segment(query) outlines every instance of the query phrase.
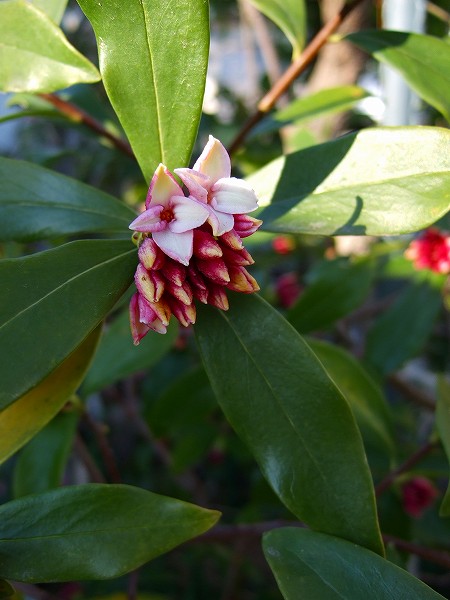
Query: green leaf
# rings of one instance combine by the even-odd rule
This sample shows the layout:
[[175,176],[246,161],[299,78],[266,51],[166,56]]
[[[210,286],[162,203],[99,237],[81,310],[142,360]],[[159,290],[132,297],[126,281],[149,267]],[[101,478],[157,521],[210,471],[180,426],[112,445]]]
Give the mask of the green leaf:
[[64,412],[57,415],[22,449],[15,464],[13,480],[13,494],[15,498],[46,491],[57,487],[61,484],[63,475],[72,445],[79,416],[74,412]]
[[91,83],[99,80],[100,76],[94,65],[70,45],[62,32],[47,15],[25,0],[3,0],[0,4],[0,90],[10,92],[31,92],[50,93],[77,83]]
[[[436,411],[436,424],[442,444],[446,453],[447,457],[450,463],[450,384],[444,377],[440,377],[438,381],[438,389]],[[440,508],[440,516],[445,517],[450,516],[450,482]]]
[[15,591],[12,587],[7,581],[1,580],[0,581],[0,600],[3,600],[4,598],[8,598],[14,595]]
[[330,343],[309,338],[308,343],[325,368],[327,372],[349,403],[362,434],[366,449],[373,448],[379,452],[382,451],[391,461],[395,453],[392,422],[389,410],[381,389],[373,380],[359,362],[348,352]]
[[49,16],[51,20],[57,24],[60,23],[66,8],[68,0],[31,0],[34,5]]
[[8,360],[0,361],[0,379],[2,383],[0,394],[0,409],[4,408],[33,388],[65,359],[102,320],[131,283],[137,262],[137,253],[130,241],[98,240],[85,240],[67,244],[60,247],[27,257],[0,261],[0,280],[3,284],[0,308],[0,347]]
[[[158,362],[172,347],[179,329],[173,324],[168,328],[167,334],[163,335],[151,332],[142,340],[138,346],[134,346],[130,330],[129,314],[127,309],[118,317],[105,332],[94,360],[82,388],[83,395],[87,395],[138,371],[147,369]],[[110,365],[114,365],[113,370]]]
[[93,0],[77,0],[93,26],[98,42],[101,73],[108,96],[127,135],[143,172],[148,182],[159,162],[170,168],[187,166],[197,132],[201,113],[208,58],[209,40],[208,0],[180,0],[173,4],[160,0],[110,0],[104,3]]
[[258,215],[265,221],[263,226],[266,231],[330,235],[391,235],[415,231],[432,224],[450,209],[450,131],[434,127],[400,127],[368,129],[279,158],[248,178],[263,205],[273,202]]
[[70,235],[82,233],[120,231],[127,232],[129,223],[137,216],[133,210],[115,198],[94,188],[73,179],[36,165],[22,161],[0,158],[0,240],[5,241],[13,240],[22,241],[53,238],[62,235]]
[[18,581],[33,582],[49,582],[114,578],[135,569],[146,562],[184,542],[206,531],[216,523],[220,513],[133,487],[125,485],[113,485],[91,484],[63,488],[6,503],[0,507],[0,576]]
[[367,30],[350,34],[345,38],[371,54],[380,62],[387,64],[400,72],[403,77],[415,92],[440,112],[450,121],[450,98],[448,92],[450,85],[450,47],[448,43],[435,37],[416,33],[379,30]]
[[[76,350],[57,367],[54,371],[35,387],[6,408],[0,411],[0,464],[6,460],[26,443],[50,421],[62,408],[77,389],[90,363],[97,346],[102,327],[97,327],[80,345]],[[45,477],[38,471],[28,476],[42,479],[42,485]],[[34,457],[37,461],[40,457]]]
[[307,29],[307,12],[304,0],[250,0],[250,2],[276,24],[284,33],[293,47],[293,59],[297,58],[301,52],[305,44]]
[[295,305],[289,310],[287,318],[296,329],[302,333],[326,329],[333,325],[337,320],[343,317],[359,306],[364,301],[370,290],[375,273],[373,264],[365,259],[355,263],[351,263],[347,261],[338,260],[333,262],[325,263],[326,268],[322,269],[321,275],[303,291]]
[[277,131],[284,126],[295,122],[296,124],[302,121],[310,120],[326,114],[331,114],[346,110],[351,107],[354,103],[369,96],[368,92],[360,87],[350,85],[336,87],[323,90],[305,97],[296,99],[284,108],[275,112],[267,117],[256,127],[252,131],[252,137],[259,134]]
[[443,600],[443,597],[401,568],[364,548],[334,537],[298,528],[283,528],[264,534],[263,545],[265,556],[273,572],[285,600],[298,600],[302,598],[309,600],[354,600],[358,598],[369,600]]
[[313,528],[344,537],[382,553],[382,544],[378,528],[372,483],[359,433],[349,406],[306,343],[278,312],[256,295],[240,297],[236,295],[231,298],[231,308],[228,312],[218,311],[210,307],[202,307],[195,329],[204,364],[214,391],[227,418],[240,437],[246,442],[265,476],[280,499],[297,517]]
[[368,332],[364,359],[381,375],[385,375],[398,369],[409,359],[419,352],[428,338],[433,324],[442,306],[441,289],[444,277],[423,271],[421,275],[416,277],[411,283],[399,296],[393,305],[383,313]]

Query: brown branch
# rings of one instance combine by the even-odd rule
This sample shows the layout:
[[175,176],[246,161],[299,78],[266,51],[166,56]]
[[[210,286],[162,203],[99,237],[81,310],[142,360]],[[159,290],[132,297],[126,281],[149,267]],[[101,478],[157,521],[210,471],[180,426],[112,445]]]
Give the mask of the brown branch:
[[439,445],[435,442],[428,442],[420,448],[396,469],[389,473],[375,488],[375,492],[376,496],[379,496],[390,487],[399,476],[408,471],[418,463],[434,449]]
[[344,6],[336,16],[326,23],[307,46],[298,58],[288,68],[285,72],[258,104],[257,110],[243,126],[229,147],[229,153],[233,154],[242,143],[250,131],[273,107],[279,98],[286,92],[293,82],[306,68],[314,59],[320,50],[326,43],[330,35],[336,31],[346,17],[363,0],[354,0]]
[[39,94],[39,96],[54,106],[59,112],[67,117],[74,122],[81,123],[108,140],[118,149],[130,157],[134,158],[134,154],[132,148],[127,142],[108,131],[102,124],[80,108],[54,94]]
[[97,483],[107,483],[103,475],[96,464],[84,442],[81,437],[77,435],[74,441],[74,448],[76,453],[80,459],[84,464],[90,476],[92,482]]
[[450,570],[450,553],[444,551],[440,551],[429,549],[419,545],[387,534],[383,534],[383,538],[386,543],[391,543],[399,549],[416,555],[428,561],[442,566]]
[[389,376],[389,383],[395,388],[403,394],[407,396],[416,404],[429,410],[434,411],[436,406],[435,402],[432,397],[404,379],[400,375],[395,374]]
[[96,439],[97,445],[102,456],[103,462],[108,474],[110,481],[114,483],[121,483],[122,479],[119,471],[113,451],[106,435],[105,426],[96,422],[89,413],[85,412],[83,414],[83,420],[93,433]]

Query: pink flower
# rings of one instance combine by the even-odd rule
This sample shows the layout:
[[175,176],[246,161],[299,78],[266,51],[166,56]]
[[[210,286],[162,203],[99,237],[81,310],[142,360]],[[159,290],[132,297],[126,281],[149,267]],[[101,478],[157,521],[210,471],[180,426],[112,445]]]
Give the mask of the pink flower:
[[299,283],[297,274],[293,272],[289,272],[279,276],[276,282],[276,295],[281,306],[285,308],[290,308],[294,304],[301,293],[302,289]]
[[450,234],[443,231],[442,232],[435,228],[429,228],[418,238],[411,243],[405,252],[405,257],[413,261],[416,269],[429,269],[437,273],[446,274],[450,273]]
[[210,216],[209,211],[200,203],[185,197],[182,190],[168,170],[161,163],[156,170],[151,182],[146,202],[146,210],[142,213],[130,224],[129,228],[135,231],[146,233],[152,233],[152,238],[162,251],[168,256],[187,266],[192,255],[193,249],[193,229],[203,224]]
[[423,477],[414,477],[402,486],[402,497],[404,509],[410,515],[417,518],[421,516],[424,511],[432,504],[434,500],[439,494],[438,490],[434,486],[429,480]]
[[208,221],[212,228],[213,235],[220,236],[234,228],[234,215],[242,215],[258,209],[258,201],[252,188],[244,181],[230,176],[231,172],[231,166],[230,159],[226,150],[220,141],[211,136],[207,144],[192,169],[184,168],[175,169],[175,173],[179,176],[188,189],[190,196],[206,206],[209,212]]
[[295,242],[293,238],[289,236],[281,235],[273,238],[272,242],[272,246],[275,252],[279,254],[284,255],[291,253],[295,248]]

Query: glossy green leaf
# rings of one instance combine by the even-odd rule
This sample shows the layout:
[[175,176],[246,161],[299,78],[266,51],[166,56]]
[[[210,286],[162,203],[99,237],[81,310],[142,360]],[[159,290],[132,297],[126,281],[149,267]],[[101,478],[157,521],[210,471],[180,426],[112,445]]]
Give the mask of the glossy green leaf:
[[15,591],[12,587],[8,582],[4,580],[0,580],[0,599],[2,600],[6,598],[8,598],[14,595]]
[[423,276],[417,276],[411,283],[399,296],[392,306],[379,317],[367,335],[365,359],[378,373],[385,375],[398,369],[409,359],[413,357],[424,345],[430,334],[432,326],[442,306],[441,287],[443,280],[442,276],[437,276],[423,271]]
[[286,125],[316,118],[327,114],[340,112],[348,109],[358,101],[368,96],[368,92],[360,87],[350,85],[326,89],[302,98],[298,98],[282,109],[275,112],[264,119],[261,124],[254,128],[251,136],[276,131]]
[[350,34],[346,38],[364,50],[370,53],[379,61],[387,64],[400,72],[403,77],[417,94],[439,111],[450,121],[450,98],[448,92],[450,85],[450,47],[448,43],[433,36],[407,32],[379,30],[367,30]]
[[289,311],[287,317],[293,326],[301,333],[307,333],[312,331],[326,329],[333,325],[337,320],[343,317],[359,306],[367,296],[370,290],[375,273],[374,265],[365,259],[355,263],[338,260],[325,264],[320,276],[311,283],[301,294],[298,300]]
[[68,0],[31,0],[34,5],[42,11],[46,13],[56,24],[60,23],[66,8]]
[[178,327],[173,322],[164,336],[150,331],[138,346],[134,346],[131,335],[128,309],[117,318],[105,332],[98,351],[82,388],[83,395],[87,395],[138,371],[147,369],[158,362],[172,347],[178,332]]
[[264,220],[263,228],[268,231],[330,235],[366,235],[399,234],[418,230],[432,224],[450,209],[450,131],[434,127],[401,127],[368,129],[277,159],[247,179],[264,205],[273,202],[258,215]]
[[61,484],[63,475],[72,445],[79,416],[73,411],[60,413],[45,426],[21,451],[15,464],[13,480],[13,494],[15,498],[46,491],[57,487]]
[[366,450],[372,448],[382,452],[391,460],[396,452],[393,437],[392,421],[389,410],[381,389],[362,366],[349,352],[330,343],[309,338],[308,343],[325,368],[328,374],[340,390],[350,405],[365,442]]
[[363,598],[367,600],[443,600],[443,597],[401,568],[366,549],[338,538],[299,528],[280,528],[264,535],[263,544],[264,552],[285,600],[352,600]]
[[274,22],[284,33],[293,47],[293,58],[298,57],[304,47],[307,33],[307,16],[305,0],[249,0],[252,4]]
[[170,169],[187,166],[198,129],[203,97],[209,49],[209,21],[207,0],[179,0],[175,5],[162,0],[110,0],[104,3],[93,0],[77,0],[94,28],[99,48],[100,68],[107,93],[132,146],[145,177],[149,181],[158,164],[162,162]]
[[25,0],[3,0],[0,4],[0,90],[10,92],[53,92],[77,83],[88,83],[98,81],[100,76],[95,66],[69,44],[63,33],[46,14]]
[[[24,445],[56,415],[75,392],[80,384],[89,366],[96,348],[101,331],[101,327],[97,327],[79,346],[76,350],[57,367],[54,371],[35,387],[0,412],[0,463],[2,463]],[[45,478],[41,472],[27,474],[35,481],[37,477],[44,482]],[[33,459],[40,460],[36,455]]]
[[126,485],[101,485],[91,484],[63,488],[9,502],[0,506],[0,576],[18,581],[33,582],[65,581],[113,578],[128,572],[185,541],[203,533],[216,523],[220,513]]
[[0,311],[0,347],[7,360],[0,362],[0,379],[2,383],[0,394],[0,409],[4,408],[33,388],[58,366],[102,320],[131,283],[137,262],[136,249],[130,241],[98,240],[86,240],[71,243],[37,254],[21,258],[0,261],[0,280],[2,284]]
[[382,553],[382,547],[376,514],[372,483],[360,435],[349,406],[314,354],[300,336],[280,314],[258,296],[231,297],[231,309],[226,312],[202,306],[195,329],[204,364],[215,394],[229,422],[249,447],[266,478],[283,503],[300,519],[313,528],[343,537]]
[[136,214],[133,210],[115,198],[101,191],[73,179],[36,165],[22,161],[0,158],[0,240],[5,241],[11,240],[26,241],[83,233],[111,231],[127,231],[129,223],[135,218]]
[[[436,424],[442,444],[445,450],[447,457],[450,463],[450,383],[442,376],[438,381],[438,389],[436,411]],[[441,506],[440,511],[440,516],[445,517],[450,516],[450,482]]]

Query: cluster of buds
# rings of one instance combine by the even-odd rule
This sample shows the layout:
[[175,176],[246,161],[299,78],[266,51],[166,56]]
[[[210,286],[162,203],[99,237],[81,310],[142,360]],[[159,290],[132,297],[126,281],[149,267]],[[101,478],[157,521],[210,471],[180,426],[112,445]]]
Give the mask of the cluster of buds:
[[418,238],[413,240],[405,252],[406,258],[413,261],[414,265],[417,269],[428,269],[437,273],[446,274],[450,273],[450,234],[435,228],[429,228]]
[[258,290],[260,286],[245,268],[254,262],[241,240],[255,232],[262,222],[247,215],[258,207],[256,194],[243,180],[230,177],[231,169],[229,156],[221,143],[210,136],[208,143],[192,169],[183,168],[174,170],[190,192],[187,198],[172,175],[163,164],[159,165],[152,179],[146,201],[146,210],[129,225],[135,232],[133,237],[138,245],[139,264],[135,276],[137,291],[130,301],[130,324],[135,345],[151,330],[166,334],[171,315],[175,316],[184,327],[193,324],[196,318],[195,299],[223,310],[228,310],[227,290],[251,293]]

